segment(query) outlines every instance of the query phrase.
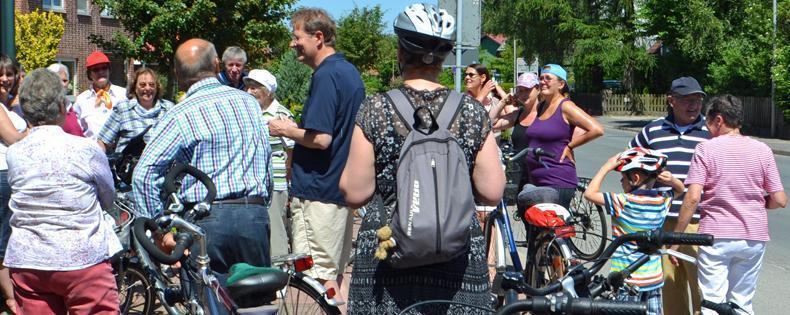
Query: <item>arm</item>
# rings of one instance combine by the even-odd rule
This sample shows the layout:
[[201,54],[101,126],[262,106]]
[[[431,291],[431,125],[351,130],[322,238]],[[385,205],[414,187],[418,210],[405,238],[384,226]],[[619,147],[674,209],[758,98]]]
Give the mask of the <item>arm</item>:
[[160,198],[160,193],[165,174],[173,161],[180,157],[182,161],[187,159],[183,152],[186,147],[179,128],[174,118],[168,117],[157,124],[152,138],[141,156],[133,174],[133,183],[134,200],[137,207],[135,215],[152,218],[160,214],[163,208]]
[[671,172],[667,171],[662,171],[659,175],[657,179],[658,182],[668,186],[672,188],[676,196],[678,196],[684,192],[685,187],[683,183],[678,179],[673,176]]
[[[6,110],[0,110],[0,140],[8,146],[20,140],[24,137],[24,134],[19,132],[12,122]],[[5,105],[0,104],[1,107]]]
[[584,197],[591,202],[597,205],[603,206],[605,202],[604,195],[600,190],[601,185],[607,174],[611,171],[615,169],[618,165],[617,159],[618,155],[615,155],[608,160],[599,170],[596,174],[591,180],[588,186],[584,192]]
[[310,130],[302,129],[294,126],[287,129],[283,134],[283,136],[287,137],[304,146],[313,149],[325,150],[329,148],[333,139],[332,135],[326,133]]
[[375,155],[373,145],[365,136],[361,128],[355,125],[351,141],[348,158],[339,183],[340,190],[349,206],[353,208],[358,208],[365,205],[373,195],[375,188]]
[[99,140],[97,140],[97,143],[99,147],[102,151],[106,153],[107,151],[107,146],[103,141]]
[[103,152],[91,147],[91,150],[94,150],[92,158],[89,162],[93,173],[93,178],[96,184],[97,192],[97,196],[102,209],[108,209],[112,208],[115,197],[114,181],[108,163],[106,156]]
[[677,224],[675,228],[675,232],[684,232],[687,226],[690,222],[695,211],[701,199],[702,188],[703,188],[701,184],[691,184],[688,188],[686,194],[679,212],[678,220]]
[[505,181],[505,177],[499,157],[496,142],[491,131],[487,136],[485,142],[475,158],[475,165],[472,174],[473,185],[476,193],[477,200],[487,205],[492,206],[496,205],[501,199],[504,191]]
[[122,104],[119,104],[113,108],[113,111],[110,115],[97,136],[97,141],[99,145],[103,152],[107,152],[109,148],[113,147],[117,140],[119,134],[121,130],[121,119],[119,109]]
[[571,125],[579,127],[585,130],[586,132],[577,137],[573,137],[567,146],[563,151],[560,161],[562,161],[567,157],[571,159],[575,164],[575,160],[573,156],[573,149],[574,149],[604,135],[604,130],[601,124],[594,118],[583,111],[572,102],[567,102],[567,106],[563,106],[563,114]]
[[787,194],[783,191],[778,191],[770,193],[766,197],[766,209],[774,209],[783,208],[787,206],[788,199]]

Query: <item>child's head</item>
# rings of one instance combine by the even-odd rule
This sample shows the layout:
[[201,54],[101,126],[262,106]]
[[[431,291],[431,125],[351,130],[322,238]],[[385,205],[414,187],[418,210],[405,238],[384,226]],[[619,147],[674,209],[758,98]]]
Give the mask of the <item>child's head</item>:
[[636,189],[651,189],[655,183],[656,179],[666,165],[667,160],[667,156],[657,151],[652,150],[640,147],[636,147],[625,151],[618,156],[618,166],[614,169],[622,173],[621,184],[625,192],[630,192]]

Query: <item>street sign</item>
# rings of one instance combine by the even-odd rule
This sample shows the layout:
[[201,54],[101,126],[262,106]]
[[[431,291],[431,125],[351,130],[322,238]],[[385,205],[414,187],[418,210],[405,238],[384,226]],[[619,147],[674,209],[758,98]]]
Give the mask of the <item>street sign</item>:
[[[471,48],[469,49],[464,49],[461,56],[461,66],[464,67],[474,63],[479,63],[479,50],[476,48]],[[442,66],[446,68],[451,68],[456,66],[456,61],[455,50],[454,50],[446,57]]]
[[524,73],[529,71],[528,69],[528,65],[525,60],[525,59],[520,57],[516,59],[516,69],[517,73]]
[[[454,17],[456,21],[456,25],[460,24],[462,29],[456,31],[456,36],[460,36],[462,45],[465,46],[477,47],[480,45],[482,29],[481,26],[481,0],[439,0],[439,8],[444,9]],[[457,11],[457,2],[462,1],[462,15],[460,23]]]

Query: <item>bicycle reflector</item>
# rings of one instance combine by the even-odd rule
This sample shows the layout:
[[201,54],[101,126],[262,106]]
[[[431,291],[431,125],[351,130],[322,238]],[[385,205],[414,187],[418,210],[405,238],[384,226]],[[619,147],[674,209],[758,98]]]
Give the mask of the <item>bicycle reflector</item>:
[[524,217],[529,224],[535,226],[545,228],[553,228],[565,226],[565,221],[571,218],[569,211],[563,207],[563,206],[551,203],[540,203],[529,208],[524,212]]
[[335,297],[336,292],[334,288],[328,288],[326,291],[326,295],[327,299],[333,299],[334,295]]
[[314,266],[314,262],[311,255],[306,255],[304,256],[299,258],[294,261],[294,269],[298,272],[302,272],[311,268]]

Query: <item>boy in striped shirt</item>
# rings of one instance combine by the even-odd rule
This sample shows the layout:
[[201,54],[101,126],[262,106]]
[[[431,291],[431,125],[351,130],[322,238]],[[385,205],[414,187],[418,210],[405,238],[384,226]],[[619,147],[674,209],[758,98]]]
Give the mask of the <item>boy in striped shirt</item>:
[[[682,194],[685,186],[668,171],[663,170],[667,160],[666,155],[649,149],[637,147],[625,151],[609,159],[593,178],[584,194],[585,198],[598,205],[603,206],[612,217],[613,236],[617,237],[626,234],[661,228],[668,212],[675,194]],[[648,303],[648,314],[662,314],[662,306],[661,289],[663,285],[663,274],[660,256],[653,255],[649,261],[636,270],[626,282],[638,291],[636,295],[631,294],[629,289],[622,288],[617,292],[618,300],[631,301],[642,301]],[[626,243],[616,249],[611,261],[611,271],[621,271],[644,255],[637,251],[637,245],[630,243]],[[621,184],[625,193],[600,193],[601,183],[607,174],[612,170],[621,172]],[[657,182],[672,187],[671,191],[662,191],[652,188]]]

